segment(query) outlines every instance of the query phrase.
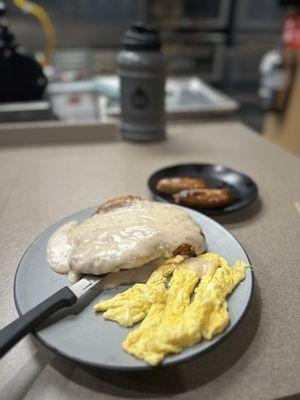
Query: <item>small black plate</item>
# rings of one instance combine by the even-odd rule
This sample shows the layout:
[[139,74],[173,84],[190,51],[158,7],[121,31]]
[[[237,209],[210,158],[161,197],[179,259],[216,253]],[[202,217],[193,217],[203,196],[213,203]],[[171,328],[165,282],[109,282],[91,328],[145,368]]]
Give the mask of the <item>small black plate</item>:
[[160,170],[151,175],[148,181],[148,186],[153,195],[153,199],[158,201],[174,203],[172,196],[160,194],[156,191],[156,185],[159,180],[163,178],[175,176],[184,176],[196,178],[203,178],[208,181],[208,186],[212,188],[227,188],[230,192],[233,198],[233,203],[228,206],[221,208],[210,209],[204,208],[197,208],[196,210],[208,215],[220,215],[229,213],[245,207],[254,201],[257,196],[258,192],[257,186],[253,180],[247,176],[239,172],[225,166],[210,164],[184,164],[180,165],[175,165]]

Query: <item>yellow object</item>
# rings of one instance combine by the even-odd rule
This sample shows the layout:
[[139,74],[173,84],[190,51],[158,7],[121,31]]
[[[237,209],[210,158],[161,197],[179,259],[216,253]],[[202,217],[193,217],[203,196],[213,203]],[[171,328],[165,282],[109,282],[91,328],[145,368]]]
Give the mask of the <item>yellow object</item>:
[[172,274],[177,264],[178,264],[184,260],[184,256],[177,256],[162,265],[162,266],[152,273],[146,284],[136,284],[131,288],[109,300],[102,301],[94,306],[94,310],[97,312],[104,312],[104,318],[118,322],[122,327],[129,327],[142,320],[145,318],[151,305],[155,303],[165,303],[167,294],[166,285],[167,277]]
[[[105,317],[118,322],[123,326],[130,326],[136,322],[143,320],[140,326],[129,333],[123,344],[123,348],[129,353],[151,365],[158,365],[167,354],[178,353],[184,348],[191,346],[200,341],[202,337],[208,340],[225,329],[230,319],[228,311],[226,298],[240,281],[244,279],[247,264],[238,260],[232,268],[225,259],[217,254],[209,253],[197,257],[213,262],[214,267],[208,271],[202,278],[198,286],[196,286],[200,278],[200,274],[196,271],[184,268],[183,256],[180,261],[172,259],[152,274],[145,285],[135,285],[130,289],[110,300],[104,301],[95,306],[96,311],[106,310]],[[148,296],[148,292],[152,294],[155,286],[154,282],[161,285],[155,296]],[[168,289],[166,285],[166,277],[174,272]],[[190,300],[194,291],[195,293],[194,299]],[[135,286],[138,286],[138,296],[136,291]]]
[[24,0],[13,0],[14,4],[19,8],[24,11],[32,15],[38,19],[42,26],[44,30],[46,37],[47,42],[46,47],[44,51],[44,57],[41,64],[46,65],[51,64],[52,54],[54,49],[56,45],[56,36],[54,28],[51,20],[49,15],[44,9],[44,8],[37,4],[30,1]]

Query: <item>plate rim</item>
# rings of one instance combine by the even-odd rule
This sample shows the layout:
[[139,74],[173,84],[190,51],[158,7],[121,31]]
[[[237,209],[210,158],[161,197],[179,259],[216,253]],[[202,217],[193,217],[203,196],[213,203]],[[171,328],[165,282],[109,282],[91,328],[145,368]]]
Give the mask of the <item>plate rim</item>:
[[[41,335],[35,330],[29,333],[48,349],[59,355],[72,361],[78,364],[94,368],[116,371],[141,371],[172,367],[178,365],[184,364],[197,358],[200,357],[214,349],[221,344],[237,329],[248,312],[253,294],[254,286],[254,274],[250,259],[248,254],[240,242],[233,233],[216,221],[208,216],[198,211],[191,209],[195,212],[201,214],[201,216],[212,221],[213,223],[226,230],[229,235],[238,243],[244,252],[249,263],[250,276],[251,280],[250,285],[250,291],[245,308],[242,314],[235,324],[232,328],[227,328],[219,340],[212,344],[208,347],[201,350],[186,357],[182,360],[173,360],[173,362],[171,357],[165,364],[160,364],[157,366],[151,366],[147,364],[138,366],[114,366],[86,361],[68,354],[61,350],[41,337]],[[13,296],[16,309],[19,316],[23,315],[18,302],[16,293],[17,289],[17,277],[20,267],[25,256],[40,238],[42,236],[56,224],[88,210],[93,211],[98,207],[89,207],[69,215],[53,223],[44,230],[32,241],[23,254],[19,262],[14,276],[13,287]],[[191,210],[186,207],[178,206],[189,211]]]
[[[148,178],[147,182],[147,186],[154,199],[154,200],[171,204],[176,204],[169,201],[160,195],[156,190],[151,187],[150,182],[153,178],[157,174],[169,169],[174,168],[179,168],[191,166],[212,167],[221,167],[238,174],[246,178],[253,184],[254,192],[250,198],[246,202],[245,199],[243,205],[233,209],[226,210],[227,207],[234,206],[234,204],[228,206],[224,208],[216,209],[207,209],[203,208],[199,210],[195,208],[185,207],[207,216],[220,215],[227,215],[245,208],[251,204],[257,199],[258,195],[258,187],[254,180],[248,175],[244,173],[222,164],[204,163],[190,162],[192,163],[173,164],[159,169],[153,172]],[[205,210],[207,210],[207,214],[206,215]]]

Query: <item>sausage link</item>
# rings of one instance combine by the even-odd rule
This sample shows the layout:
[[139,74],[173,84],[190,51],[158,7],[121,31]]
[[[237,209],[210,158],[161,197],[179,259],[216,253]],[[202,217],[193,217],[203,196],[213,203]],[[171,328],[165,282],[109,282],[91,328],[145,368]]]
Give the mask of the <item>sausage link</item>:
[[227,206],[232,203],[232,197],[230,193],[227,189],[187,189],[174,194],[172,196],[176,204],[180,204],[186,206],[197,208],[221,208]]
[[168,177],[170,178],[165,178],[161,179],[157,182],[156,189],[159,193],[164,194],[172,194],[185,189],[206,188],[207,186],[207,181],[201,178],[179,177]]

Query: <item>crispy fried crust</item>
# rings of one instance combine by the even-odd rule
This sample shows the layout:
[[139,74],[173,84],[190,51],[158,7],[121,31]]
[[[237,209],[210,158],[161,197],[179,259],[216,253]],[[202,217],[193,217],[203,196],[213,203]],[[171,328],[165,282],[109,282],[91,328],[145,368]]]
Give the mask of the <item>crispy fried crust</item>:
[[190,257],[192,256],[196,256],[195,250],[194,246],[185,243],[181,245],[178,248],[173,251],[173,256],[180,255],[185,255]]
[[98,207],[95,213],[97,214],[100,213],[108,211],[114,208],[117,208],[125,206],[132,202],[133,202],[137,200],[142,200],[142,198],[138,196],[130,195],[125,195],[127,196],[123,196],[113,199],[111,199],[107,201]]

